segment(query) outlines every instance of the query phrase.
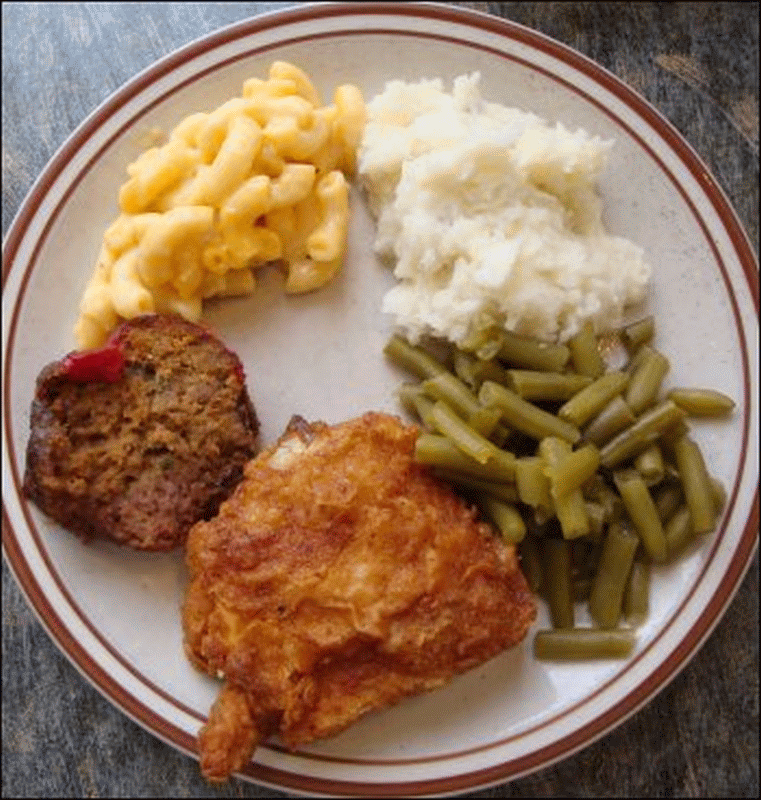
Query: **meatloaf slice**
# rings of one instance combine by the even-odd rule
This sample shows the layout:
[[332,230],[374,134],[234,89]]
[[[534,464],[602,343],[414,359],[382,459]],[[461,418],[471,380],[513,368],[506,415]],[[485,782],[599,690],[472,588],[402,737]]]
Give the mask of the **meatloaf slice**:
[[100,536],[142,550],[168,550],[184,542],[190,527],[199,520],[211,518],[242,477],[243,465],[255,455],[259,423],[246,388],[241,360],[208,331],[173,315],[145,315],[124,323],[102,349],[70,355],[44,368],[37,379],[36,394],[32,406],[24,485],[25,494],[45,513],[86,540]]

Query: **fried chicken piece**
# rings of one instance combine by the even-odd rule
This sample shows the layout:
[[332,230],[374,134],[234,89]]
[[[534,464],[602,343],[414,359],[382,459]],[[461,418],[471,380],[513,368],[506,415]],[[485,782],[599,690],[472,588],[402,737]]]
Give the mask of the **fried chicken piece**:
[[197,668],[226,681],[198,738],[202,773],[211,781],[223,780],[246,764],[258,744],[277,732],[290,748],[340,732],[363,714],[392,704],[407,696],[436,688],[522,640],[536,613],[533,598],[518,566],[514,548],[503,543],[458,496],[412,460],[418,430],[387,414],[372,413],[334,426],[294,418],[280,441],[246,465],[244,479],[213,520],[196,524],[189,535],[186,554],[191,580],[183,610],[186,653]]

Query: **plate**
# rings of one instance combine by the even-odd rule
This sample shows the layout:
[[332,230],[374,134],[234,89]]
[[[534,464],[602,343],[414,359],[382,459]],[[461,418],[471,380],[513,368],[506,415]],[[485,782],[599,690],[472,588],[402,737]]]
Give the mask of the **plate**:
[[[242,778],[304,794],[413,796],[460,792],[514,779],[574,753],[626,719],[672,679],[706,639],[734,595],[756,547],[758,518],[758,281],[755,257],[736,216],[702,162],[669,123],[620,81],[578,53],[519,25],[445,6],[401,4],[308,5],[233,25],[187,46],[138,75],[92,113],[59,150],[31,190],[5,241],[3,274],[3,544],[5,556],[27,599],[59,648],[109,700],[149,731],[183,752],[195,755],[195,736],[217,691],[217,683],[195,672],[183,656],[178,613],[186,578],[180,552],[162,556],[135,553],[102,543],[84,547],[19,496],[34,380],[41,367],[74,345],[70,329],[104,229],[116,214],[116,190],[152,128],[168,129],[189,112],[214,108],[239,92],[245,78],[264,75],[273,59],[292,60],[311,74],[326,97],[339,82],[357,83],[369,99],[389,80],[481,73],[484,97],[616,140],[601,187],[608,229],[643,245],[656,270],[647,308],[658,320],[658,343],[674,364],[668,380],[675,385],[710,385],[736,397],[739,406],[731,422],[694,426],[713,473],[728,487],[728,501],[716,533],[677,565],[655,572],[652,613],[630,661],[567,666],[537,663],[530,654],[530,640],[439,690],[367,717],[339,736],[289,754],[276,740],[258,749]],[[284,297],[277,273],[265,273],[254,297],[213,304],[205,317],[243,361],[266,443],[273,441],[293,413],[335,423],[371,408],[399,412],[393,393],[401,377],[380,355],[392,325],[380,312],[380,297],[394,281],[372,253],[373,223],[356,189],[346,268],[329,287],[311,296]]]

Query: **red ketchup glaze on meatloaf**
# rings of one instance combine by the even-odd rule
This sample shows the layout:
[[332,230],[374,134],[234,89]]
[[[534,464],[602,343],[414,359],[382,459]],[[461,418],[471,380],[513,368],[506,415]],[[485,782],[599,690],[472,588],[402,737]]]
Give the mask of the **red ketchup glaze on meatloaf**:
[[108,344],[100,348],[86,351],[70,353],[63,361],[62,369],[65,377],[77,382],[99,382],[114,383],[122,377],[125,365],[125,359],[121,351],[116,345]]

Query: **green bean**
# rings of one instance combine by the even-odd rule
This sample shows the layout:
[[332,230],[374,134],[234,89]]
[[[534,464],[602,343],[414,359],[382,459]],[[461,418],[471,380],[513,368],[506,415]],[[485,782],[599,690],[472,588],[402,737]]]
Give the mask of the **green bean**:
[[551,494],[554,499],[571,493],[577,490],[596,473],[599,465],[599,450],[592,445],[587,445],[582,448],[570,453],[547,468],[550,479]]
[[410,414],[417,414],[417,409],[414,401],[416,397],[422,395],[422,390],[417,383],[403,383],[397,388],[396,393],[402,405]]
[[412,345],[399,335],[393,335],[384,347],[384,353],[392,362],[422,379],[429,378],[446,370],[445,366],[421,347]]
[[614,482],[620,494],[627,512],[647,552],[653,560],[660,563],[666,559],[666,544],[664,530],[654,502],[641,476],[634,470],[626,470],[614,473]]
[[619,394],[625,389],[628,379],[623,372],[612,372],[604,375],[582,390],[564,404],[558,411],[558,417],[578,427],[582,426],[602,411],[615,396]]
[[636,418],[631,409],[622,396],[617,395],[591,421],[583,432],[582,439],[601,447],[611,440],[615,435],[634,423]]
[[478,398],[482,405],[487,406],[495,405],[502,410],[504,419],[509,426],[536,439],[541,439],[547,436],[557,436],[573,444],[579,440],[580,434],[577,428],[570,424],[526,401],[513,392],[491,381],[485,381],[479,390]]
[[488,495],[501,500],[512,503],[518,502],[520,498],[516,486],[512,483],[502,483],[475,478],[450,469],[434,468],[432,473],[437,477],[464,490],[468,490],[476,495],[476,500],[483,495]]
[[424,393],[433,399],[446,402],[462,419],[466,419],[483,407],[474,393],[460,380],[450,372],[446,371],[423,381],[421,385]]
[[454,354],[454,366],[456,375],[476,392],[483,381],[489,379],[501,384],[505,382],[505,371],[494,359],[480,359],[473,355],[457,349]]
[[[680,409],[685,416],[676,423],[670,426],[661,434],[660,443],[662,449],[664,453],[673,455],[673,445],[675,441],[683,436],[689,435],[691,430],[686,418],[686,412]],[[673,402],[668,399],[667,402]]]
[[518,549],[521,567],[530,589],[535,593],[539,592],[542,585],[542,581],[541,560],[540,553],[536,538],[532,536],[527,536],[521,542]]
[[590,536],[594,537],[598,537],[602,535],[606,529],[607,524],[609,520],[605,507],[600,503],[592,501],[585,501],[586,514],[589,521],[590,531]]
[[690,416],[707,417],[716,417],[728,415],[733,411],[735,404],[731,398],[715,390],[703,389],[675,388],[668,392],[667,396]]
[[538,457],[530,456],[518,458],[515,463],[515,480],[520,501],[545,513],[549,513],[553,507],[550,491],[550,484],[549,479],[544,473],[544,460]]
[[590,615],[601,628],[614,628],[620,617],[625,587],[639,542],[638,537],[622,525],[612,524],[609,529],[604,541],[598,569],[593,581],[589,602]]
[[632,626],[639,626],[646,620],[649,611],[650,575],[650,566],[648,562],[634,558],[624,595],[623,610],[627,623]]
[[717,514],[722,510],[726,502],[727,496],[725,488],[721,482],[717,479],[709,477],[712,491],[712,495],[714,502],[714,506]]
[[479,386],[485,380],[489,379],[502,384],[506,380],[505,369],[497,360],[496,356],[489,358],[483,358],[476,356],[476,361],[473,365],[473,374]]
[[488,496],[484,496],[480,500],[479,504],[500,531],[505,542],[509,544],[518,544],[523,540],[526,534],[526,526],[519,512],[512,505]]
[[582,493],[579,487],[567,492],[560,492],[554,477],[572,452],[569,444],[563,440],[553,437],[546,437],[540,442],[539,453],[545,464],[545,473],[550,479],[550,491],[556,515],[560,524],[563,537],[567,539],[573,539],[590,534],[590,525]]
[[598,378],[604,374],[606,367],[598,348],[597,340],[591,320],[586,319],[579,332],[569,340],[570,357],[575,370],[579,374],[594,378]]
[[622,513],[622,502],[618,494],[608,486],[599,474],[593,480],[589,481],[583,489],[583,495],[586,499],[595,501],[603,507],[608,522],[614,521],[621,517]]
[[423,395],[414,398],[413,400],[419,417],[426,427],[432,431],[436,431],[436,423],[433,414],[433,410],[434,402]]
[[644,353],[638,366],[632,373],[624,397],[634,413],[638,414],[655,403],[663,380],[670,366],[667,358],[647,345],[643,345],[641,349]]
[[468,335],[461,343],[459,348],[470,353],[474,353],[479,358],[485,360],[489,360],[496,357],[504,339],[505,335],[505,330],[494,325],[477,331]]
[[495,459],[499,450],[495,445],[468,425],[446,402],[439,400],[432,406],[431,415],[435,426],[438,431],[451,439],[453,443],[467,455],[473,458],[482,465]]
[[606,467],[613,468],[644,450],[662,435],[666,429],[683,419],[685,415],[670,399],[649,410],[636,420],[634,424],[620,433],[601,449],[601,464]]
[[513,453],[495,446],[494,459],[494,469],[498,481],[509,480],[514,481],[515,475],[515,467],[516,457]]
[[476,357],[457,348],[454,353],[453,358],[453,364],[455,375],[472,389],[478,389],[478,383],[473,372],[473,366],[477,361]]
[[591,377],[569,373],[561,373],[532,370],[516,370],[512,369],[505,372],[505,385],[519,396],[525,400],[560,401],[569,399],[592,382]]
[[504,449],[508,442],[511,432],[510,428],[500,419],[491,433],[488,438],[492,441],[499,447]]
[[[686,504],[681,504],[665,525],[665,534],[669,561],[675,559],[695,540],[698,535],[694,527],[690,510]],[[716,513],[720,511],[726,499],[724,488],[719,481],[710,478],[711,499]]]
[[646,344],[653,338],[655,331],[654,320],[653,316],[648,316],[643,319],[625,326],[620,333],[621,338],[625,346],[629,352],[634,352],[642,345]]
[[570,351],[566,345],[552,344],[520,336],[510,332],[505,332],[498,354],[500,359],[514,366],[529,369],[559,372],[564,368],[569,359]]
[[480,434],[490,440],[497,426],[501,420],[501,411],[495,407],[480,407],[468,415],[467,420],[469,425]]
[[687,436],[683,436],[676,440],[673,445],[677,468],[679,472],[687,505],[690,510],[693,525],[697,533],[704,533],[710,531],[714,528],[716,520],[716,510],[714,505],[712,485],[700,450],[696,443]]
[[683,495],[681,485],[675,484],[670,484],[658,491],[654,498],[655,505],[662,523],[666,524],[683,502]]
[[571,591],[571,572],[570,545],[565,539],[548,539],[542,542],[542,572],[545,597],[549,607],[553,628],[572,628],[574,623],[574,609]]
[[540,660],[580,661],[599,658],[605,659],[629,657],[633,650],[635,639],[631,631],[619,630],[604,630],[576,628],[568,630],[541,630],[535,635],[533,648],[535,657]]
[[634,373],[647,355],[647,346],[643,345],[634,351],[630,353],[630,358],[624,370],[630,377]]
[[449,469],[471,477],[498,482],[513,482],[515,475],[515,456],[505,451],[495,448],[499,454],[492,462],[482,465],[472,458],[466,455],[447,437],[433,434],[421,433],[416,440],[415,449],[415,460],[419,463],[434,467]]
[[435,423],[432,416],[432,410],[434,402],[424,395],[419,385],[404,384],[398,388],[398,395],[402,403],[411,413],[415,413],[426,426],[431,429],[435,429]]
[[692,520],[689,508],[683,504],[674,514],[665,526],[665,534],[668,559],[673,560],[679,555],[696,539],[697,535]]
[[635,458],[634,463],[635,468],[642,476],[645,482],[649,486],[653,486],[661,482],[665,475],[665,467],[661,451],[657,443],[654,443]]

